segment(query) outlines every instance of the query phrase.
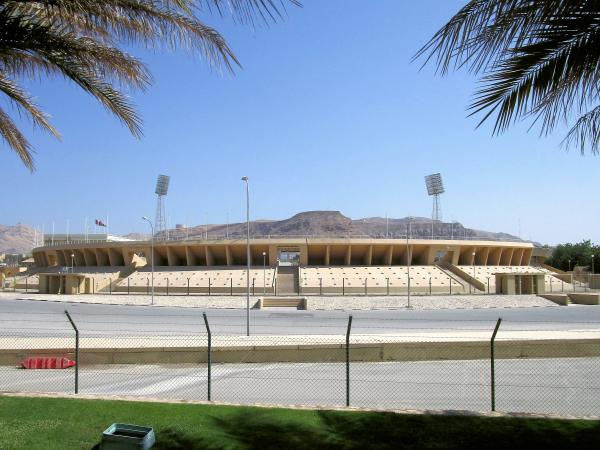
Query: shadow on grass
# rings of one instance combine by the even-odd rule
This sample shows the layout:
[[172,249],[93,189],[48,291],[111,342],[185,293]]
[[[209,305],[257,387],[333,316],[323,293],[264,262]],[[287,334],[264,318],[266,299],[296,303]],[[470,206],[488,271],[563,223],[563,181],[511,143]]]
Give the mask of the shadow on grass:
[[156,449],[216,450],[237,448],[244,449],[408,449],[483,449],[490,450],[511,448],[510,450],[543,448],[547,450],[560,449],[600,449],[600,423],[592,422],[507,418],[486,418],[463,416],[446,416],[432,415],[414,416],[389,413],[366,413],[322,411],[317,413],[316,421],[295,421],[289,418],[280,418],[271,412],[254,410],[232,414],[225,419],[212,417],[212,427],[203,434],[203,430],[182,430],[175,428],[160,430],[157,434]]

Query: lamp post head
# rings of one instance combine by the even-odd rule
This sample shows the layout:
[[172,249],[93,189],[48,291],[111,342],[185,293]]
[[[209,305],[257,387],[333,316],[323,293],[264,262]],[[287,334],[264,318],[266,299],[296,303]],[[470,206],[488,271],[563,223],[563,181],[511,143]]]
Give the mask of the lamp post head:
[[262,254],[264,256],[266,256],[266,252],[263,251]]
[[243,181],[248,182],[248,177],[246,176],[244,176],[240,179]]

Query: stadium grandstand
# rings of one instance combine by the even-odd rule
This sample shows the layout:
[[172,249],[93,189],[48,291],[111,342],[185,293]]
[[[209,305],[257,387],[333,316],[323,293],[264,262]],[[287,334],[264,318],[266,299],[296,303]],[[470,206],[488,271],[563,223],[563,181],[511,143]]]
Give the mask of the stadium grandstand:
[[[542,279],[542,284],[522,290],[528,293],[565,289],[565,281],[560,275],[540,263],[532,243],[520,241],[461,240],[365,238],[269,237],[250,239],[250,287],[252,295],[399,295],[409,292],[427,294],[496,293],[496,281],[501,274]],[[193,240],[122,241],[116,240],[93,241],[56,241],[34,249],[33,256],[36,267],[27,274],[31,286],[38,285],[40,293],[149,293],[151,281],[151,263],[154,259],[154,286],[156,293],[189,294],[239,295],[246,293],[247,252],[245,239]]]

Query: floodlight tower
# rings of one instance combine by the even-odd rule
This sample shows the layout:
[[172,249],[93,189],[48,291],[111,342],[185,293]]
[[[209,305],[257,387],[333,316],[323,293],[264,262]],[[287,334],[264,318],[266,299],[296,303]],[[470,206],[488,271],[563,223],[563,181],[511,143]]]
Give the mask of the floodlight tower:
[[162,239],[168,239],[168,233],[166,221],[165,206],[165,198],[168,192],[170,177],[165,175],[158,175],[155,192],[157,196],[157,203],[155,225],[155,233]]
[[440,194],[445,193],[440,172],[425,177],[425,181],[428,195],[433,197],[432,219],[431,228],[431,234],[433,240],[434,232],[434,225],[435,221],[442,221],[440,199]]

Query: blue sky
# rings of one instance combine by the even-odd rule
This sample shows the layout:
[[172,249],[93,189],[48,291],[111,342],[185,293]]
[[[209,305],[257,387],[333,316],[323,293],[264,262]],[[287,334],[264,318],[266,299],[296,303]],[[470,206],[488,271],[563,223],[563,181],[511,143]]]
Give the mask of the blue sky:
[[220,75],[183,51],[170,54],[133,50],[149,64],[155,82],[147,92],[133,95],[144,122],[144,138],[137,140],[88,95],[63,80],[46,80],[28,86],[64,136],[61,143],[23,124],[36,149],[37,172],[30,174],[3,143],[0,148],[0,172],[5,190],[0,207],[0,224],[21,222],[49,230],[54,220],[57,231],[64,231],[69,218],[72,232],[83,231],[84,218],[109,217],[111,232],[122,233],[145,230],[141,215],[155,215],[154,183],[159,172],[172,176],[167,208],[170,223],[203,224],[245,220],[245,195],[241,175],[250,176],[253,218],[283,219],[303,210],[339,210],[349,217],[431,215],[431,202],[425,191],[423,176],[440,171],[448,191],[441,197],[444,220],[457,220],[470,227],[518,234],[520,224],[521,237],[551,244],[584,239],[600,240],[597,225],[600,213],[595,196],[600,159],[559,148],[565,129],[542,139],[524,123],[493,139],[488,125],[476,130],[477,119],[466,117],[466,109],[475,88],[475,79],[464,72],[436,78],[433,66],[423,69],[410,58],[464,1],[423,0],[419,2],[339,0],[305,0],[303,9],[289,8],[286,21],[254,29],[209,16],[204,20],[221,31],[244,66],[233,75]]

